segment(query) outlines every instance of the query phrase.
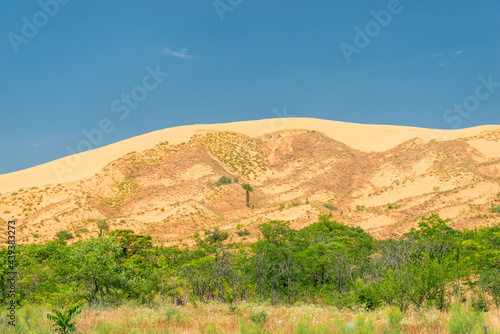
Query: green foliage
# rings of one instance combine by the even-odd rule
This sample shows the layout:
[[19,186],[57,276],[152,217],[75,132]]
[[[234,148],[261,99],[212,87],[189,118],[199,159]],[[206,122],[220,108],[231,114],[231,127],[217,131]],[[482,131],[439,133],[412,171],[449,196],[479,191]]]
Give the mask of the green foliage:
[[357,300],[358,305],[364,306],[368,310],[374,310],[382,305],[382,300],[380,296],[377,285],[364,284],[361,280],[356,281]]
[[451,313],[448,324],[448,329],[451,334],[460,334],[473,333],[474,329],[478,328],[483,324],[484,320],[481,314],[474,312],[469,312],[462,307],[458,302],[452,306]]
[[47,314],[47,318],[53,322],[54,333],[58,333],[63,334],[74,332],[76,331],[76,323],[73,319],[73,317],[80,313],[82,304],[81,302],[74,304],[72,303],[63,308],[62,312],[56,309],[52,309],[52,314]]
[[205,329],[205,334],[218,334],[219,332],[217,323],[213,322],[210,322]]
[[393,307],[388,310],[387,315],[388,329],[388,333],[395,334],[403,333],[403,329],[402,322],[404,315],[398,308],[394,307]]
[[[235,311],[239,301],[261,301],[276,304],[302,302],[330,305],[340,308],[362,308],[373,310],[385,306],[396,308],[400,314],[411,308],[436,307],[441,310],[448,310],[451,300],[478,291],[469,304],[473,310],[484,311],[491,306],[490,299],[499,304],[500,225],[460,231],[452,228],[437,215],[422,218],[418,227],[403,235],[384,240],[377,240],[360,228],[333,221],[331,214],[318,216],[318,221],[301,229],[291,229],[289,222],[275,220],[258,225],[259,233],[253,233],[258,240],[252,243],[229,239],[229,233],[218,228],[206,230],[204,239],[195,233],[196,246],[187,248],[154,246],[150,235],[136,235],[132,230],[115,230],[96,238],[81,240],[70,245],[60,241],[38,244],[17,246],[17,285],[16,304],[61,304],[65,300],[87,300],[89,306],[99,307],[131,300],[139,305],[158,306],[158,298],[173,300],[177,303],[219,301],[227,304]],[[8,251],[4,246],[0,251],[0,302],[5,304],[8,299]],[[250,232],[239,223],[235,232],[242,237]],[[260,325],[251,325],[246,332],[261,331]]]
[[226,176],[222,176],[216,183],[217,186],[225,185],[229,184],[233,183],[232,182],[231,178],[230,178]]
[[497,307],[500,307],[500,268],[490,268],[482,271],[480,276],[479,283],[482,289],[488,293],[493,299]]
[[249,230],[245,228],[244,230],[238,231],[237,230],[236,234],[241,237],[250,235],[252,234],[248,231]]
[[112,208],[117,208],[124,204],[127,198],[136,191],[138,187],[136,183],[132,181],[130,177],[126,177],[125,182],[119,182],[115,183],[115,188],[116,186],[117,192],[114,196],[110,197],[100,197],[102,203],[111,207]]
[[481,291],[475,291],[470,301],[470,308],[476,312],[488,312],[490,308],[489,307],[488,303],[484,295]]
[[90,231],[86,228],[81,228],[83,229],[77,229],[75,232],[75,234],[87,233]]
[[152,248],[152,237],[148,235],[144,236],[140,235],[136,235],[133,230],[115,230],[108,233],[108,237],[113,237],[115,242],[121,246],[123,251],[123,255],[130,255],[141,254],[148,250]]
[[[99,236],[103,236],[105,233],[109,233],[109,225],[105,219],[89,219],[86,221],[91,222],[95,222],[99,230]],[[88,230],[87,231],[88,233]]]
[[337,211],[338,209],[337,207],[332,205],[333,204],[327,203],[323,205],[325,206],[324,207],[332,211]]
[[205,241],[209,244],[213,244],[222,242],[228,238],[228,232],[224,231],[222,231],[217,227],[212,230],[213,231],[207,230],[205,230],[205,236],[206,234]]
[[495,207],[491,207],[489,210],[490,212],[495,213],[500,213],[500,205],[499,205]]
[[249,316],[251,317],[248,317],[256,324],[260,326],[263,326],[268,319],[268,313],[264,311],[262,311]]
[[181,315],[178,309],[175,308],[171,306],[165,310],[165,316],[167,320],[169,323],[172,322],[177,323],[181,321]]
[[252,186],[249,185],[251,184],[242,184],[242,188],[246,191],[246,203],[247,207],[250,207],[249,200],[250,202],[250,197],[249,193],[254,191],[252,190],[254,190]]
[[356,211],[361,211],[365,210],[365,205],[356,205]]
[[74,236],[69,232],[65,230],[62,230],[58,232],[57,231],[56,236],[57,238],[62,241],[72,239]]
[[96,307],[102,301],[103,297],[114,289],[119,289],[125,285],[125,279],[124,275],[120,273],[120,264],[118,258],[121,252],[121,248],[115,240],[103,237],[92,238],[83,242],[77,242],[71,249],[68,255],[65,265],[65,276],[72,281],[80,283],[76,293],[79,298],[84,298],[88,301],[89,305],[94,304]]

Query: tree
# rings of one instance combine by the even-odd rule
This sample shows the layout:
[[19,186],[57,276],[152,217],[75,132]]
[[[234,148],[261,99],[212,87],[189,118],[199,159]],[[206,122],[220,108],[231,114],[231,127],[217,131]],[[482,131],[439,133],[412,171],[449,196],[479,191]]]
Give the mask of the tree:
[[250,199],[250,192],[253,192],[253,188],[249,185],[251,184],[242,184],[242,188],[246,190],[246,203],[247,207],[250,207],[249,201]]
[[124,256],[130,256],[136,254],[141,254],[145,250],[153,248],[152,241],[152,237],[149,235],[144,236],[134,234],[134,230],[126,229],[124,230],[114,230],[107,234],[110,237],[114,237],[116,242],[122,247]]
[[104,234],[104,232],[109,233],[109,225],[105,219],[100,219],[102,220],[96,220],[96,223],[99,229],[99,236],[103,236]]
[[122,248],[113,239],[102,237],[98,238],[92,238],[83,242],[78,242],[72,246],[66,266],[67,271],[66,274],[69,280],[77,283],[79,289],[82,297],[88,300],[89,306],[93,303],[97,308],[99,298],[102,302],[104,294],[109,292],[113,288],[119,288],[122,277],[121,272],[121,267],[118,258]]
[[83,305],[79,302],[75,304],[71,303],[64,308],[62,312],[56,309],[52,309],[53,314],[47,314],[47,318],[53,322],[53,329],[55,333],[65,334],[75,332],[76,330],[76,322],[71,319],[75,316],[81,312],[81,306]]

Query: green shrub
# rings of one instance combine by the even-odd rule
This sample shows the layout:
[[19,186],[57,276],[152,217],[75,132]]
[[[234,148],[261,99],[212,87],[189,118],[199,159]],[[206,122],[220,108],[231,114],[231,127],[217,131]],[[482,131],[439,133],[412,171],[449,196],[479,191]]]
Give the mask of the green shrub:
[[500,205],[498,205],[498,206],[490,208],[489,211],[492,213],[500,213]]
[[210,322],[205,329],[205,333],[208,334],[218,334],[219,332],[217,323],[213,322]]
[[493,299],[498,308],[500,305],[500,268],[492,268],[490,269],[484,270],[481,274],[479,281],[479,284],[483,290],[487,292]]
[[249,229],[245,229],[241,231],[237,231],[236,234],[241,237],[251,235],[251,233],[247,230]]
[[365,205],[357,205],[356,208],[357,211],[361,211],[365,209]]
[[465,334],[472,333],[475,328],[479,328],[484,321],[482,315],[476,312],[469,312],[463,308],[460,303],[457,303],[452,306],[451,312],[448,323],[448,329],[451,334]]
[[381,306],[382,302],[379,291],[376,289],[375,285],[371,284],[366,285],[360,280],[356,282],[356,286],[357,294],[358,304],[364,307],[368,310],[373,310]]
[[[343,319],[336,319],[336,325],[338,328],[338,332],[334,332],[336,333],[349,334],[353,333],[360,334],[370,334],[377,333],[374,324],[372,320],[366,317],[366,315],[361,314],[357,316],[355,321],[346,323]],[[326,331],[323,333],[331,333],[331,331]],[[386,331],[381,332],[384,333],[391,333]]]
[[403,318],[404,320],[404,314],[397,307],[393,307],[388,310],[387,314],[387,318],[389,333],[394,333],[394,334],[398,333],[403,333],[402,322]]
[[221,185],[231,184],[232,182],[231,178],[230,178],[226,176],[222,176],[216,183],[216,185],[220,186]]
[[97,334],[106,334],[113,333],[114,327],[115,329],[115,324],[110,322],[102,322],[97,329]]
[[54,308],[51,310],[53,314],[47,314],[47,318],[53,322],[54,332],[64,334],[74,332],[76,331],[76,322],[71,319],[75,316],[81,312],[81,308],[82,304],[81,302],[74,304],[72,303],[64,307],[62,312]]
[[263,311],[261,311],[250,316],[250,319],[256,324],[260,326],[264,325],[268,318],[268,316],[267,312]]
[[179,310],[171,306],[165,311],[165,315],[166,317],[168,322],[173,322],[177,323],[180,322],[181,318],[181,316]]
[[62,230],[56,233],[56,237],[57,237],[61,240],[68,240],[73,238],[73,235],[69,232],[65,230]]
[[239,324],[239,329],[241,334],[262,334],[266,333],[262,330],[261,326],[257,325],[247,324],[247,320],[246,322],[245,319],[241,318]]
[[485,312],[489,311],[489,306],[487,301],[484,295],[481,291],[475,291],[471,299],[471,303],[470,305],[473,310],[477,312]]
[[86,228],[81,228],[83,229],[79,229],[75,231],[75,234],[87,233],[90,231]]
[[228,232],[224,231],[221,231],[217,226],[213,231],[207,230],[205,230],[205,236],[206,234],[205,242],[212,244],[224,241],[228,238]]
[[327,204],[324,204],[324,207],[332,211],[337,211],[338,209],[338,208],[329,203],[325,203]]

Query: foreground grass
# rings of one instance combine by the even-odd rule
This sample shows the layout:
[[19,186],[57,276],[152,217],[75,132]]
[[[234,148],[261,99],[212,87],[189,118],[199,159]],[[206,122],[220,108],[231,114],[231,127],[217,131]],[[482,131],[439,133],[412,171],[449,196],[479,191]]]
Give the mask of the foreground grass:
[[[152,308],[125,306],[100,310],[85,309],[76,318],[79,333],[205,333],[209,334],[224,333],[315,333],[319,334],[328,333],[392,333],[453,333],[487,333],[500,334],[500,315],[498,309],[480,314],[468,311],[456,304],[447,314],[433,309],[413,310],[403,315],[397,309],[387,308],[371,312],[339,310],[334,308],[311,305],[275,306],[263,304],[241,303],[235,309],[223,304],[212,303],[175,307],[169,305]],[[7,324],[5,308],[1,311],[0,333],[51,333],[51,324],[46,315],[49,311],[48,307],[29,305],[17,310],[17,325],[13,327]]]

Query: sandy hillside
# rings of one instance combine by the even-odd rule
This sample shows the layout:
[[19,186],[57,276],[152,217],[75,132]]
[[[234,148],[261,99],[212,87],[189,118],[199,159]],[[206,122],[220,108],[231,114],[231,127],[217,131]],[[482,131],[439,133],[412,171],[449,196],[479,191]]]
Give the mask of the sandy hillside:
[[[94,150],[21,171],[0,176],[0,216],[4,221],[12,216],[18,219],[23,242],[41,242],[53,239],[58,231],[66,230],[81,238],[96,234],[95,219],[107,219],[112,229],[131,228],[138,232],[152,234],[156,241],[166,243],[193,243],[188,237],[197,231],[217,226],[231,230],[233,238],[242,238],[235,233],[235,226],[246,228],[251,232],[250,239],[255,238],[258,223],[276,219],[290,221],[292,227],[299,228],[315,221],[319,214],[331,214],[334,219],[362,227],[379,237],[406,231],[417,224],[421,216],[436,213],[451,220],[456,227],[471,227],[500,221],[495,209],[500,203],[500,126],[485,126],[460,130],[439,130],[392,126],[355,124],[304,118],[284,118],[223,124],[184,126],[157,131]],[[246,206],[243,183],[252,184],[250,208]],[[216,184],[223,175],[232,179],[232,184]]]

